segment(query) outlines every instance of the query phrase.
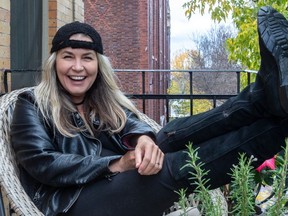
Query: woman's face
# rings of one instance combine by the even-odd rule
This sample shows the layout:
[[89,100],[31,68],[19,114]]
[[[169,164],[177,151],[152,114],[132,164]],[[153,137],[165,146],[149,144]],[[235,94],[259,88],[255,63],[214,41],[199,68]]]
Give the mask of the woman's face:
[[[56,72],[59,80],[62,85],[71,96],[72,102],[77,103],[81,102],[84,98],[86,93],[90,88],[96,79],[98,72],[98,62],[95,50],[80,48],[74,48],[68,47],[62,49],[57,52],[56,59]],[[83,34],[75,34],[70,37],[71,40],[79,40],[92,42],[92,39],[90,37]]]

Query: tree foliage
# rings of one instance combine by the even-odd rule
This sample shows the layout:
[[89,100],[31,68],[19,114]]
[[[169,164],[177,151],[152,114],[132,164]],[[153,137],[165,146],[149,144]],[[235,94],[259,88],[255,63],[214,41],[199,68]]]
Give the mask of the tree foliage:
[[270,5],[280,12],[284,14],[284,16],[288,17],[287,5],[287,1],[279,0],[204,0],[189,0],[182,6],[186,9],[185,14],[189,20],[194,13],[198,13],[203,14],[208,12],[210,15],[212,20],[216,22],[225,21],[231,18],[235,26],[238,31],[238,35],[227,40],[228,47],[229,53],[229,59],[236,61],[240,61],[242,66],[246,69],[258,70],[260,63],[259,46],[258,42],[257,25],[257,12],[261,6]]
[[[179,51],[176,55],[172,61],[171,65],[172,69],[179,69],[179,72],[172,72],[170,76],[171,79],[170,86],[168,89],[168,94],[190,94],[190,84],[189,79],[190,81],[189,73],[182,70],[188,70],[192,68],[199,68],[198,60],[199,54],[194,50],[186,50],[184,51]],[[170,107],[173,111],[176,117],[187,116],[190,114],[190,100],[180,99],[182,100],[170,100]],[[193,115],[207,110],[212,108],[211,102],[207,100],[197,100],[199,101],[193,100]],[[196,89],[193,93],[195,94],[199,93]]]
[[[171,73],[171,79],[170,86],[168,90],[169,94],[190,94],[190,75],[192,76],[193,84],[192,88],[193,90],[193,94],[236,94],[237,90],[237,80],[236,73],[223,72],[204,72],[201,70],[206,69],[220,70],[223,69],[229,70],[239,68],[241,67],[234,62],[228,60],[228,52],[226,48],[226,42],[227,38],[231,37],[232,33],[229,26],[214,26],[206,33],[192,35],[191,40],[195,46],[194,48],[178,51],[172,60],[171,65],[171,69],[194,71],[191,75],[190,73],[181,71]],[[171,100],[170,106],[175,114],[178,116],[190,115],[190,100]],[[211,109],[213,106],[212,101],[206,100],[197,100],[193,99],[193,114],[199,113]],[[217,104],[222,103],[221,101],[217,101]],[[196,73],[195,70],[199,70]]]

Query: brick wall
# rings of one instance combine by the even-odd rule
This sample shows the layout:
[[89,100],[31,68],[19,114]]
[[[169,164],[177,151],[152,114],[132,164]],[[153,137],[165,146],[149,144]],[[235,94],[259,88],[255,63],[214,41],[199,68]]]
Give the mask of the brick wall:
[[2,70],[6,68],[7,69],[11,68],[10,67],[10,0],[1,0],[0,3],[0,67],[1,77],[0,75],[1,82],[1,86],[0,87],[2,93],[3,91],[3,77]]
[[65,24],[74,21],[78,20],[79,21],[84,21],[84,5],[83,0],[68,0],[64,1],[60,0],[49,0],[49,22],[48,26],[49,30],[49,47],[51,46],[51,42],[57,30],[58,29]]
[[0,1],[0,68],[10,68],[10,1],[8,0],[4,0]]
[[141,48],[147,47],[147,41],[143,43],[139,38],[147,38],[147,27],[139,29],[139,25],[143,25],[147,19],[147,15],[143,17],[145,11],[147,11],[147,5],[140,2],[144,2],[146,1],[128,0],[108,0],[102,1],[98,0],[84,0],[85,10],[85,21],[95,27],[102,37],[105,54],[110,57],[115,67],[119,69],[124,68],[136,69],[148,67],[141,62]]
[[75,0],[74,11],[75,16],[75,20],[84,21],[84,4],[83,0]]
[[48,42],[50,48],[51,44],[51,43],[54,36],[57,30],[57,0],[49,0],[48,7],[49,7],[48,18],[48,35]]
[[[111,59],[114,68],[119,69],[170,69],[170,49],[169,30],[167,30],[168,9],[169,7],[168,0],[84,0],[85,16],[85,21],[95,27],[102,37],[104,49],[104,53]],[[118,76],[121,83],[121,87],[124,92],[131,94],[142,94],[142,74],[118,72]],[[147,82],[145,84],[145,93],[153,94],[166,93],[166,77],[159,73],[148,73],[145,78]],[[160,118],[165,112],[165,106],[163,102],[155,101],[146,102],[146,107],[149,107],[144,111],[151,117],[159,122]],[[137,106],[141,111],[143,108],[142,101],[138,101]]]

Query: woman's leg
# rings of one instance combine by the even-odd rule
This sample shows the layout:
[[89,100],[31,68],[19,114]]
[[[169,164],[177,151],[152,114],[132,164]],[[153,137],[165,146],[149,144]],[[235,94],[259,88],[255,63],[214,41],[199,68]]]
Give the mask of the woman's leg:
[[108,179],[97,180],[84,187],[78,199],[68,212],[63,215],[76,216],[82,215],[89,216],[149,216],[162,216],[163,212],[172,206],[175,202],[179,200],[179,197],[176,192],[183,187],[173,179],[168,170],[167,161],[165,158],[162,171],[156,175],[148,176],[141,176],[136,170],[120,173]]
[[[124,216],[134,215],[141,216],[161,216],[164,211],[174,204],[179,198],[176,192],[183,188],[188,188],[187,193],[192,193],[195,188],[190,179],[193,168],[188,168],[180,169],[185,165],[189,159],[186,151],[179,151],[165,154],[163,168],[158,174],[150,176],[142,176],[138,174],[136,170],[120,173],[108,179],[104,179],[93,182],[86,186],[81,193],[79,198],[66,215],[72,216],[75,215],[100,216],[113,215]],[[281,123],[266,119],[262,119],[247,127],[243,127],[239,130],[233,131],[200,144],[194,147],[199,147],[198,154],[201,161],[205,163],[204,169],[210,170],[207,179],[210,179],[210,189],[217,188],[222,185],[229,183],[231,179],[229,174],[233,164],[237,164],[240,152],[246,153],[248,157],[252,155],[258,159],[253,165],[256,167],[265,160],[272,157],[276,153],[280,151],[285,142],[284,138],[288,133],[288,123],[284,121]],[[239,138],[235,140],[234,136]]]
[[[211,139],[202,143],[197,144],[192,147],[196,148],[200,147],[197,151],[201,162],[205,163],[204,169],[210,171],[206,179],[210,179],[210,189],[218,188],[219,186],[227,184],[231,181],[231,176],[227,174],[230,173],[234,163],[238,165],[239,153],[245,153],[248,158],[252,156],[256,159],[252,164],[255,168],[262,164],[266,160],[273,157],[277,153],[281,151],[285,145],[285,139],[288,135],[288,119],[281,122],[276,122],[270,119],[261,119],[250,125],[217,137]],[[189,185],[189,180],[190,172],[194,172],[191,168],[179,169],[186,164],[189,159],[188,155],[184,153],[187,150],[182,150],[175,153],[178,154],[171,163],[171,168],[170,169],[174,179],[178,181],[183,185]]]
[[[259,10],[258,17],[258,28],[261,58],[261,66],[256,78],[256,82],[247,87],[239,95],[228,100],[223,105],[204,113],[194,116],[176,119],[168,123],[158,134],[158,144],[162,149],[166,148],[164,152],[172,152],[186,147],[178,144],[188,142],[199,143],[209,139],[226,133],[230,131],[235,130],[243,126],[249,125],[258,119],[265,118],[282,118],[288,116],[288,101],[287,96],[288,90],[288,38],[285,36],[288,35],[288,22],[283,16],[273,9],[269,7],[263,7]],[[161,143],[161,140],[165,140],[165,137],[169,137],[170,146],[166,143]]]
[[210,139],[251,124],[259,119],[263,118],[263,116],[268,117],[269,115],[264,109],[260,107],[259,102],[263,101],[264,95],[263,91],[253,91],[253,85],[250,85],[235,97],[229,99],[224,104],[209,111],[200,114],[173,120],[163,127],[157,134],[157,143],[163,152],[174,152],[178,150],[184,149],[189,141],[194,143],[194,144],[203,142]]

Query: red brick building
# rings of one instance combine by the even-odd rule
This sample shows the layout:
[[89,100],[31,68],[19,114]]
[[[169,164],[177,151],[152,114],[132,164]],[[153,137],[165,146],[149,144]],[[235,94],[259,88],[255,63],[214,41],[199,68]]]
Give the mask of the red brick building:
[[[115,69],[147,69],[151,70],[166,69],[170,69],[170,9],[168,0],[84,0],[84,21],[95,27],[102,37],[104,48],[104,54],[108,56],[111,60]],[[150,72],[146,73],[145,94],[166,94],[166,90],[168,85],[168,78],[167,73],[154,73]],[[123,91],[129,94],[142,94],[142,73],[126,73],[120,72],[117,73],[121,83]],[[145,112],[159,123],[161,116],[165,116],[165,102],[157,100],[152,101],[150,100],[145,103]],[[143,109],[142,100],[138,100],[137,105],[140,110]]]
[[[65,1],[59,0],[49,0],[45,1],[33,0],[17,1],[19,0],[0,0],[0,50],[1,92],[6,91],[3,84],[3,72],[9,70],[14,72],[8,75],[8,90],[34,85],[35,83],[35,72],[29,73],[26,71],[39,70],[48,55],[52,38],[58,29],[65,24],[76,20],[85,21],[93,25],[100,33],[103,39],[105,54],[111,58],[114,69],[169,69],[170,65],[170,29],[169,0],[69,0]],[[127,73],[119,72],[119,76],[123,90],[128,94],[141,94],[144,86],[146,94],[165,94],[168,83],[167,74],[157,73],[146,73],[145,78],[146,82],[142,86],[142,77],[141,73]],[[145,103],[145,112],[159,123],[161,118],[165,113],[165,103],[158,100],[152,101],[148,99]],[[144,107],[142,101],[137,101],[137,106],[141,111]]]

